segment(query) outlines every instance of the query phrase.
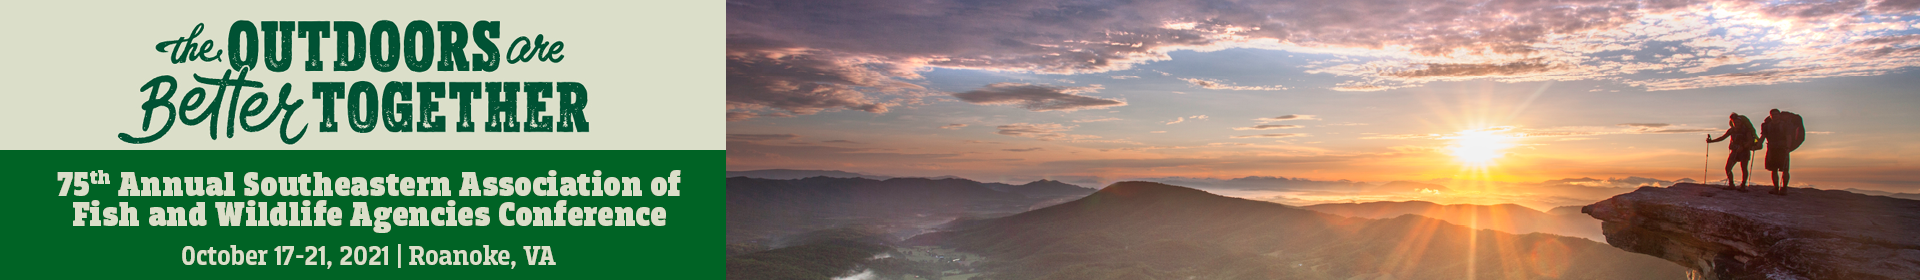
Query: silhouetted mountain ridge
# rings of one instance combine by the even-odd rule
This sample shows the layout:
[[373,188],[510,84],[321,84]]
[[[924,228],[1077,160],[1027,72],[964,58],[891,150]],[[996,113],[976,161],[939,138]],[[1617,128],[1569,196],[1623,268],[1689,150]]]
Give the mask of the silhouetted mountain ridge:
[[1474,229],[1416,215],[1377,220],[1344,217],[1271,203],[1216,195],[1195,189],[1150,182],[1120,182],[1080,199],[1016,215],[985,220],[952,230],[916,236],[905,243],[949,246],[984,255],[988,279],[1239,279],[1384,277],[1426,279],[1489,278],[1571,278],[1668,279],[1681,277],[1684,269],[1658,259],[1624,252],[1586,239],[1538,234],[1521,235]]
[[1019,185],[1015,185],[1000,183],[981,183],[989,188],[998,191],[1022,194],[1031,197],[1056,196],[1082,196],[1094,191],[1094,189],[1082,187],[1075,185],[1053,180],[1043,179]]
[[1910,193],[1900,193],[1883,191],[1859,189],[1855,188],[1850,188],[1843,191],[1869,195],[1883,196],[1897,198],[1913,200],[1920,200],[1920,194]]
[[726,171],[726,177],[730,178],[735,177],[747,177],[765,179],[777,179],[782,180],[801,179],[815,177],[850,178],[862,178],[880,180],[890,179],[894,177],[871,175],[835,170],[806,170],[784,169],[766,169],[764,170],[732,171]]
[[1577,215],[1586,216],[1581,213],[1581,208],[1585,205],[1574,205],[1572,206],[1562,206],[1553,208],[1547,211],[1548,214],[1557,215]]
[[[1520,234],[1537,232],[1586,238],[1596,241],[1604,240],[1598,221],[1585,215],[1557,215],[1514,204],[1479,205],[1473,204],[1440,204],[1424,201],[1404,201],[1400,202],[1380,201],[1381,202],[1320,204],[1301,207],[1306,209],[1344,216],[1377,219],[1398,217],[1404,215],[1416,215],[1444,220],[1456,224]],[[1576,206],[1572,214],[1579,214]]]
[[1142,199],[1158,201],[1171,200],[1210,199],[1238,199],[1217,195],[1196,189],[1176,186],[1156,182],[1136,181],[1115,183],[1090,195],[1088,199],[1110,198],[1115,199]]
[[854,225],[890,227],[904,235],[917,234],[915,230],[947,222],[961,216],[1017,213],[1092,193],[1093,189],[1081,188],[1052,181],[1038,181],[1021,185],[985,183],[962,179],[897,178],[885,179],[815,177],[785,180],[733,177],[727,179],[727,223],[729,241],[739,241],[778,237],[803,232]]

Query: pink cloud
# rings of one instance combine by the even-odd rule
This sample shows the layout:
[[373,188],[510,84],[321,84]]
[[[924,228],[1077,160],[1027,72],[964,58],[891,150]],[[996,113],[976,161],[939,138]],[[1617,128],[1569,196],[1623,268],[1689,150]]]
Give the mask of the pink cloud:
[[[728,2],[728,107],[731,120],[846,110],[880,113],[931,95],[915,83],[923,72],[938,68],[1053,74],[1097,73],[1128,69],[1142,63],[1172,59],[1167,53],[1179,50],[1210,51],[1231,48],[1261,48],[1342,56],[1305,65],[1307,73],[1330,74],[1346,79],[1330,89],[1344,91],[1375,91],[1418,86],[1435,81],[1489,80],[1503,82],[1603,80],[1656,90],[1800,82],[1827,77],[1880,75],[1903,67],[1920,66],[1920,43],[1913,39],[1920,0],[1747,2],[1743,1],[1495,1],[1473,5],[1413,0],[1318,0],[1225,2],[1206,1],[1084,2],[1031,0],[984,3],[952,0],[882,1],[741,0]],[[1115,104],[1116,99],[1060,97],[1053,99],[1018,99],[1012,103],[1038,111],[1069,110],[1083,104]],[[1209,89],[1280,90],[1281,86],[1243,86],[1217,80],[1185,79],[1192,85]],[[1670,55],[1661,60],[1622,59],[1622,51],[1649,51]],[[1677,48],[1654,49],[1651,43],[1680,42]],[[1676,76],[1645,76],[1641,73],[1672,73]]]

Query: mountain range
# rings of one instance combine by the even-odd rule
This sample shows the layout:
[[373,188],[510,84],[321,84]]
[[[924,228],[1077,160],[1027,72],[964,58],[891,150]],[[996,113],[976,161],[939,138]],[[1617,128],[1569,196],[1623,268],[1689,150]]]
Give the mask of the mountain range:
[[1384,219],[1351,218],[1266,202],[1221,196],[1194,189],[1150,182],[1121,182],[1074,201],[1009,216],[983,220],[910,238],[906,244],[943,246],[983,255],[983,279],[1329,279],[1358,277],[1368,279],[1676,279],[1684,277],[1685,269],[1657,258],[1625,252],[1591,240],[1545,234],[1514,234],[1490,230],[1477,230],[1438,219],[1407,215]]
[[1579,212],[1579,206],[1559,207],[1559,214],[1544,212],[1513,204],[1484,205],[1462,204],[1440,204],[1423,201],[1383,202],[1317,204],[1300,208],[1351,217],[1382,219],[1398,217],[1404,215],[1418,215],[1481,229],[1489,229],[1511,233],[1547,233],[1585,238],[1596,241],[1605,241],[1597,220]]
[[726,171],[726,177],[730,178],[735,177],[745,177],[767,179],[778,179],[782,180],[801,179],[815,177],[852,178],[862,178],[878,180],[884,180],[893,178],[894,177],[871,175],[834,170],[807,170],[785,169],[767,169],[763,170],[733,171]]
[[770,246],[782,245],[778,241],[787,235],[841,227],[860,226],[891,232],[904,238],[940,224],[964,218],[971,219],[1012,214],[1062,202],[1090,194],[1095,190],[1049,180],[1041,180],[1019,185],[979,182],[963,179],[895,178],[880,180],[861,178],[815,177],[787,180],[734,177],[727,179],[727,232],[729,243],[760,240]]

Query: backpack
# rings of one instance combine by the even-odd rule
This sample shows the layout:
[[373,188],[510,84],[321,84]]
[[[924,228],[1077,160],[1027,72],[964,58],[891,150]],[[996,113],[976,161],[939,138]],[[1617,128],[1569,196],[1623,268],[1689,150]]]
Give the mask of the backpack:
[[1804,143],[1806,137],[1806,133],[1801,116],[1797,114],[1785,111],[1781,111],[1771,117],[1775,123],[1771,129],[1780,130],[1783,134],[1786,145],[1785,147],[1787,151],[1794,151]]
[[[1737,115],[1737,125],[1735,128],[1736,135],[1728,140],[1736,140],[1730,145],[1736,145],[1740,148],[1733,150],[1745,150],[1747,151],[1760,150],[1764,147],[1760,143],[1760,137],[1756,132],[1749,118],[1743,115]],[[1742,139],[1748,140],[1745,142],[1737,142]]]

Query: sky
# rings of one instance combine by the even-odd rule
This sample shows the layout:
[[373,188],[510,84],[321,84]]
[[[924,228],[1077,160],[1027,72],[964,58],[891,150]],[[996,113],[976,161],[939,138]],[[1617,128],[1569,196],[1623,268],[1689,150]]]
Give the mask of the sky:
[[[815,169],[893,176],[957,176],[986,181],[1021,182],[1045,178],[1090,186],[1131,178],[1237,178],[1263,176],[1319,181],[1437,181],[1540,182],[1570,178],[1683,180],[1721,180],[1728,146],[1702,140],[1726,132],[1728,113],[1746,114],[1757,126],[1773,108],[1803,115],[1809,134],[1805,145],[1792,153],[1794,185],[1920,193],[1920,85],[1920,0],[1844,1],[1417,1],[1377,0],[1229,1],[771,1],[728,1],[727,68],[728,170]],[[1769,177],[1756,153],[1751,179],[1765,185]]]

